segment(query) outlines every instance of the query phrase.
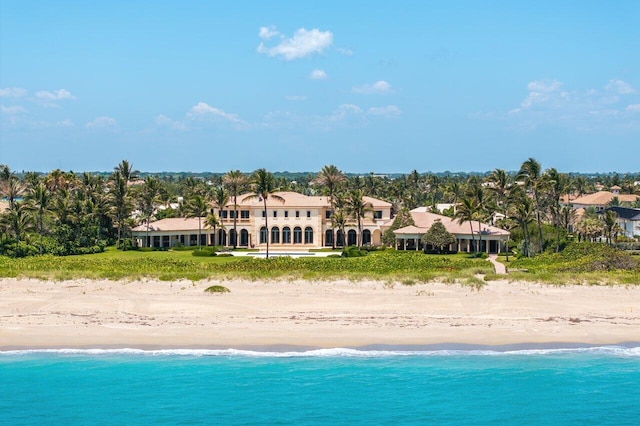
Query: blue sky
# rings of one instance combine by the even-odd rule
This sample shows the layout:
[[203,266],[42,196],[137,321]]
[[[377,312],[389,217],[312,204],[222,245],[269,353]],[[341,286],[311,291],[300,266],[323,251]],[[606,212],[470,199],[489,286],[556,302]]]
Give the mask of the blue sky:
[[316,171],[328,163],[350,172],[483,171],[499,167],[514,171],[528,156],[564,172],[640,171],[640,1],[502,1],[346,2],[256,1],[110,2],[0,0],[0,161],[15,170],[109,170],[124,158],[143,171],[250,171],[262,166],[273,171]]

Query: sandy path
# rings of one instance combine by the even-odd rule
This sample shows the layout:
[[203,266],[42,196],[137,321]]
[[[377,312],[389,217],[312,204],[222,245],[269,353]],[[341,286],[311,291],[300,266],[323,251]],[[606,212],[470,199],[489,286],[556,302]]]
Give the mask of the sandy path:
[[640,287],[600,287],[574,286],[558,287],[526,283],[493,282],[479,291],[465,287],[435,283],[411,286],[398,285],[390,286],[375,282],[260,282],[232,281],[223,282],[232,292],[227,294],[204,294],[203,289],[218,282],[122,282],[81,280],[56,282],[16,279],[0,279],[0,347],[142,347],[149,346],[172,347],[235,347],[275,345],[294,345],[318,347],[351,347],[375,344],[404,345],[422,345],[446,343],[463,343],[479,345],[574,342],[594,344],[640,342]]

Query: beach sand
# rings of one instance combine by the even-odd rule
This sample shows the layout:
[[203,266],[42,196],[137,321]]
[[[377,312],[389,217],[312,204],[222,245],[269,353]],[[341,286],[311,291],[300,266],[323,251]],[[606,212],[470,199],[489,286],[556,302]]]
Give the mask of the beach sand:
[[[491,282],[479,290],[453,284],[430,283],[410,286],[369,281],[281,281],[253,282],[240,280],[189,282],[78,280],[58,282],[21,279],[1,279],[0,284],[0,349],[89,347],[182,348],[323,347],[359,347],[371,345],[410,346],[443,345],[453,347],[457,344],[490,345],[542,344],[546,345],[579,344],[598,345],[640,341],[640,286],[556,286],[525,283]],[[224,285],[232,291],[226,294],[206,294],[203,289],[215,284]]]

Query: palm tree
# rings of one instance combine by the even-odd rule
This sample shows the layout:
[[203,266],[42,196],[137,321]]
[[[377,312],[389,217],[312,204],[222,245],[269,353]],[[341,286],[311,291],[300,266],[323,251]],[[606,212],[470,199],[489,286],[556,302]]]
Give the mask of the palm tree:
[[539,249],[541,253],[544,249],[544,242],[542,233],[541,214],[541,196],[545,183],[544,179],[542,179],[541,164],[532,158],[528,158],[521,166],[516,178],[523,180],[526,189],[530,190],[533,196],[535,204],[535,211],[539,234]]
[[216,244],[217,228],[219,228],[223,229],[224,227],[218,216],[214,213],[211,213],[206,216],[204,225],[213,229],[214,241],[214,247]]
[[562,207],[560,204],[561,196],[566,192],[568,185],[568,176],[558,172],[555,168],[551,168],[544,173],[543,178],[546,182],[547,195],[550,211],[556,230],[556,252],[560,252],[560,239],[561,217]]
[[616,234],[620,228],[617,221],[618,217],[617,213],[611,210],[606,210],[602,216],[602,220],[604,223],[604,229],[608,244],[611,245],[613,240],[614,234]]
[[524,256],[530,257],[530,249],[529,251],[530,240],[528,226],[532,221],[534,216],[534,210],[532,198],[529,198],[523,190],[518,190],[511,193],[512,202],[511,203],[512,209],[509,216],[514,219],[519,225],[523,231]]
[[[110,189],[111,203],[113,207],[112,214],[118,230],[117,235],[118,246],[121,242],[123,232],[127,226],[127,220],[130,216],[132,208],[132,201],[128,189],[126,180],[120,172],[119,170],[113,172],[111,179],[111,185]],[[126,245],[123,241],[123,250],[126,250]]]
[[[342,232],[343,239],[342,246],[344,251],[346,248],[346,238],[345,229],[347,220],[347,216],[343,209],[339,208],[334,211],[331,217],[332,228],[338,230]],[[334,231],[334,242],[336,234]]]
[[[329,200],[330,208],[332,212],[336,209],[335,200],[335,196],[338,190],[346,181],[346,177],[335,165],[325,165],[321,170],[313,181],[313,183],[322,186]],[[332,244],[332,249],[335,249],[335,237]]]
[[147,246],[150,246],[149,233],[150,221],[154,214],[155,210],[155,206],[158,201],[160,190],[160,182],[157,178],[149,176],[145,180],[141,190],[140,196],[138,200],[138,205],[143,219],[146,223],[146,238]]
[[269,233],[267,207],[267,199],[270,197],[275,200],[284,203],[285,199],[276,194],[275,182],[273,174],[269,172],[266,169],[262,168],[254,171],[250,180],[252,193],[245,197],[245,200],[258,198],[257,199],[263,202],[265,221],[265,226],[267,230],[266,249],[266,258],[269,258]]
[[512,186],[511,178],[504,169],[494,169],[485,180],[491,184],[488,187],[488,191],[493,194],[497,207],[502,214],[506,216],[507,206],[507,199]]
[[[213,192],[213,204],[218,210],[218,217],[222,219],[222,212],[229,201],[229,195],[227,191],[223,185],[219,187],[214,189]],[[215,238],[218,236],[214,236],[214,245],[215,243]]]
[[237,220],[238,216],[237,203],[237,198],[246,188],[248,181],[247,176],[239,170],[232,170],[222,177],[222,181],[228,190],[231,197],[233,197],[234,212],[233,223],[234,237],[232,242],[234,250],[237,246]]
[[45,184],[41,182],[31,189],[26,198],[28,202],[28,206],[34,213],[36,218],[38,231],[40,238],[40,245],[39,249],[41,255],[44,250],[43,246],[44,226],[44,216],[51,211],[52,198],[50,193]]
[[364,194],[362,190],[358,189],[350,192],[347,197],[346,211],[349,215],[357,220],[358,234],[357,246],[362,247],[362,220],[367,212],[372,211],[373,207],[371,203],[364,200]]
[[206,215],[208,210],[208,204],[205,198],[201,195],[195,194],[188,200],[184,207],[185,217],[188,218],[198,218],[198,248],[201,249],[201,241],[202,217]]
[[140,172],[133,169],[133,165],[127,160],[122,160],[114,169],[114,171],[119,171],[120,173],[127,183],[137,179]]
[[476,253],[475,238],[474,239],[473,221],[475,220],[478,213],[478,207],[474,199],[468,196],[466,196],[461,199],[457,209],[453,217],[456,218],[459,224],[463,224],[465,222],[469,222],[471,232],[473,253]]
[[2,227],[6,229],[8,233],[12,233],[16,241],[20,241],[23,234],[33,228],[33,218],[29,210],[25,204],[21,202],[15,202],[13,206],[0,215],[0,221]]

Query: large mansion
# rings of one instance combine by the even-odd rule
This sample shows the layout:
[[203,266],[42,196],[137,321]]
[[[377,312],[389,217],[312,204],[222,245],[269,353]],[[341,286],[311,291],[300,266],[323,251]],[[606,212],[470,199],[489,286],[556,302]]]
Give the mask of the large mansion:
[[[236,223],[238,247],[255,248],[266,248],[267,239],[271,247],[277,250],[289,250],[330,247],[334,245],[343,246],[345,237],[339,230],[334,232],[331,217],[330,200],[324,196],[308,196],[293,192],[277,192],[275,197],[268,197],[265,212],[263,200],[246,194],[238,197],[236,211],[232,202],[217,212],[223,226],[215,231],[201,223],[201,245],[211,245],[232,246],[235,236],[233,227],[235,211],[238,215]],[[163,247],[171,247],[177,244],[192,246],[198,244],[199,218],[168,218],[150,223],[148,230],[146,224],[135,227],[132,234],[140,246]],[[391,220],[391,203],[365,196],[364,201],[369,204],[370,210],[362,221],[362,244],[381,245],[381,225]],[[358,230],[356,220],[350,219],[345,227],[346,241],[347,245],[356,245],[358,240]]]

